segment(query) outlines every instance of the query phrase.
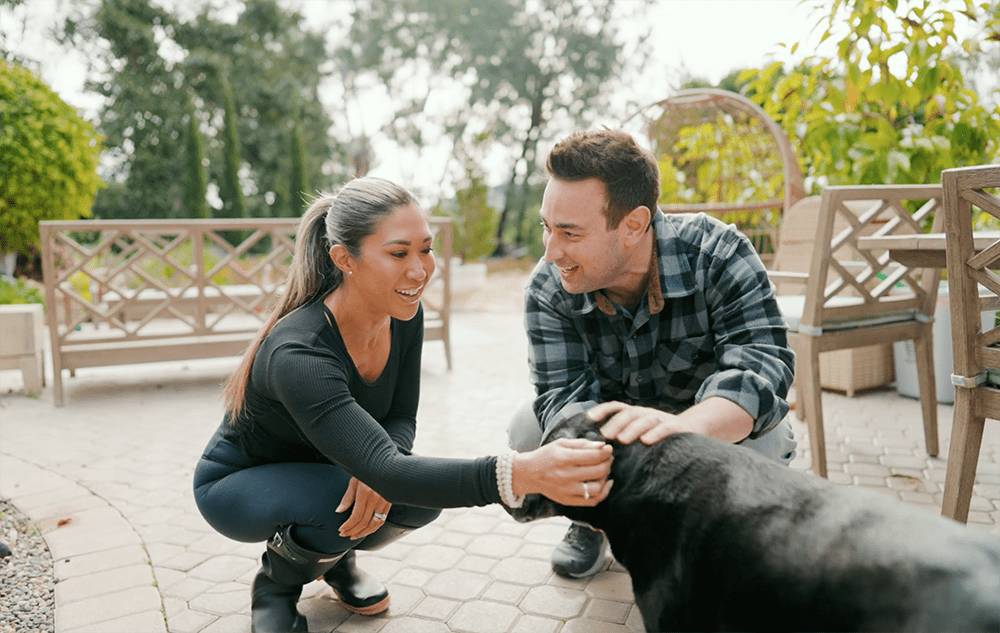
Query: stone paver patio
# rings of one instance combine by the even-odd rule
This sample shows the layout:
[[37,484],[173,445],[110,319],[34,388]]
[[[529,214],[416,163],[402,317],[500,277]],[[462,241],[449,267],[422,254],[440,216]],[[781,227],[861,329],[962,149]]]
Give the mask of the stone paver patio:
[[[55,559],[57,633],[189,633],[249,632],[249,588],[263,544],[237,544],[216,534],[196,512],[190,484],[194,463],[221,417],[220,385],[236,364],[229,359],[83,370],[67,382],[67,406],[53,408],[49,388],[38,399],[22,395],[18,375],[0,371],[0,436],[0,493],[31,517],[43,533]],[[553,574],[547,559],[569,523],[563,518],[518,525],[497,506],[445,511],[439,521],[378,552],[360,552],[360,564],[386,581],[394,600],[388,614],[369,618],[352,615],[339,607],[324,584],[311,583],[300,606],[315,632],[609,633],[643,631],[626,572],[616,563],[590,580],[566,580]],[[529,396],[520,309],[523,276],[508,273],[491,277],[487,287],[463,297],[453,317],[453,370],[447,371],[440,343],[431,342],[425,347],[417,453],[442,456],[476,456],[504,450],[507,419],[522,399]],[[925,456],[918,402],[883,389],[849,398],[824,392],[830,478],[837,483],[867,488],[939,513],[952,415],[951,406],[939,406],[942,458]],[[988,422],[969,526],[1000,535],[1000,427]],[[793,468],[809,468],[809,444],[804,424],[794,421],[800,449]]]

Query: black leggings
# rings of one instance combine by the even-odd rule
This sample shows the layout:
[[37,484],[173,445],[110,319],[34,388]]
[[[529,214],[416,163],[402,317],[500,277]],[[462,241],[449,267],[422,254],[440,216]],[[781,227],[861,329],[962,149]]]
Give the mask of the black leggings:
[[[242,542],[259,542],[268,540],[284,526],[292,525],[295,538],[304,547],[321,553],[340,553],[364,542],[339,536],[339,527],[348,519],[353,508],[341,513],[335,511],[347,489],[351,476],[337,465],[317,463],[275,463],[259,465],[248,463],[240,450],[217,431],[197,465],[194,474],[194,497],[201,514],[212,527],[226,537]],[[414,530],[430,523],[440,515],[440,509],[394,504],[390,509],[386,523]]]

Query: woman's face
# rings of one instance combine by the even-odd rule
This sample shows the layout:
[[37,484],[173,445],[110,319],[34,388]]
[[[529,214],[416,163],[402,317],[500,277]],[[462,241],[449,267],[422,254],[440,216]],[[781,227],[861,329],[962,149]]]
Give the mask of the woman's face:
[[367,300],[373,311],[383,313],[400,320],[409,320],[415,316],[419,306],[420,298],[435,269],[436,264],[432,249],[433,236],[428,223],[426,213],[414,203],[396,209],[383,219],[377,230],[363,241],[360,258],[355,261],[355,268],[349,283]]

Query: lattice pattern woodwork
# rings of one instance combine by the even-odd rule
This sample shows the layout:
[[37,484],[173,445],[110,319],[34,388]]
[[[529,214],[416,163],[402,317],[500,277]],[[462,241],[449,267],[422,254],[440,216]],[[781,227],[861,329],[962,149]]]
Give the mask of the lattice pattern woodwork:
[[217,332],[255,331],[265,319],[268,305],[279,291],[292,259],[297,219],[282,220],[133,222],[95,221],[42,225],[43,264],[46,274],[47,303],[54,308],[50,322],[62,343],[91,338],[133,340],[209,334]]

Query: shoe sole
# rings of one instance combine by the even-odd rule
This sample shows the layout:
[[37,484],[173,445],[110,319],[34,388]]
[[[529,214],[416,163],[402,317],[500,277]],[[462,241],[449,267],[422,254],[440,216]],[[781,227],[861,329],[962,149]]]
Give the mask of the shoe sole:
[[390,596],[387,595],[384,599],[375,604],[364,607],[356,607],[345,602],[341,599],[339,593],[335,590],[332,591],[336,596],[339,603],[343,608],[353,613],[364,616],[376,615],[385,611],[389,608],[390,602]]

